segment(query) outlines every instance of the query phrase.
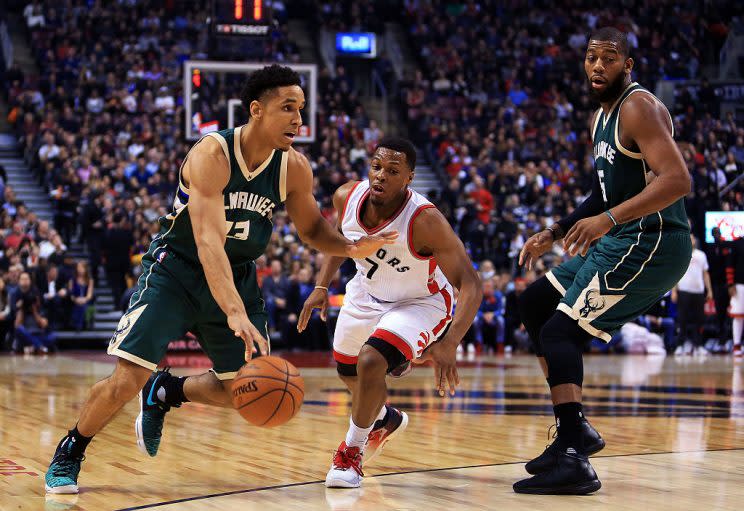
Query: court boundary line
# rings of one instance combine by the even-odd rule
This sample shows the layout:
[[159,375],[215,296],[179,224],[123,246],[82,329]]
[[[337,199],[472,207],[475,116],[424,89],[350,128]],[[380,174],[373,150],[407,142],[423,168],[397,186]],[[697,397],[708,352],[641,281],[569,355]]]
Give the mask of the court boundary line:
[[[203,495],[131,507],[117,509],[116,511],[134,511],[199,500],[204,500],[213,498],[271,490],[289,488],[323,483],[324,479],[302,482],[282,484]],[[525,461],[516,461],[512,462],[477,464],[464,466],[444,467],[391,472],[366,477],[375,478],[418,473],[427,473],[441,471],[514,465],[527,463]],[[630,453],[599,456],[591,456],[598,459],[637,456],[644,456],[670,454],[703,453],[710,452],[744,451],[744,447],[724,448],[682,451],[668,451],[641,453]]]

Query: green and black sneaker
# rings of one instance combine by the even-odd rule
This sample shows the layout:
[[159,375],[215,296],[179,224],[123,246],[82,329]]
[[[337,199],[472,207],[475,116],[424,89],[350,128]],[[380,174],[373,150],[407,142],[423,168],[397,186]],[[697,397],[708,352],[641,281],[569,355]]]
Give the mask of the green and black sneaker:
[[82,462],[85,458],[83,454],[76,456],[71,453],[75,439],[69,436],[65,436],[57,447],[54,456],[45,476],[45,488],[47,493],[56,494],[77,494],[79,490],[77,483],[78,476]]
[[169,371],[169,367],[152,374],[142,389],[139,394],[140,412],[135,421],[135,429],[138,447],[141,452],[152,457],[156,456],[160,444],[165,415],[172,407],[164,402],[157,395],[159,390],[167,379],[173,377]]

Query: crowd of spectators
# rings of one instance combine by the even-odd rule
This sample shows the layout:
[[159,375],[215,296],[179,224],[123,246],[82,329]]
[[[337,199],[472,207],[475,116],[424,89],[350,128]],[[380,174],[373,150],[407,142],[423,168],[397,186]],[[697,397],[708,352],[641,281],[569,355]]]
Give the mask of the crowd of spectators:
[[[475,260],[489,258],[499,267],[508,267],[526,235],[577,205],[588,189],[593,165],[588,119],[597,106],[587,93],[583,62],[588,33],[610,22],[626,30],[635,62],[633,78],[653,91],[658,80],[700,79],[702,70],[715,65],[728,28],[723,22],[734,8],[722,1],[705,5],[682,3],[672,10],[666,2],[631,1],[616,8],[596,9],[593,4],[578,2],[565,9],[546,1],[526,7],[519,3],[419,1],[405,2],[411,46],[420,57],[419,68],[402,87],[410,134],[426,148],[450,182],[440,198],[445,213],[458,227]],[[741,185],[719,199],[717,192],[738,175],[744,162],[744,126],[737,125],[732,113],[721,114],[712,86],[704,79],[698,90],[682,89],[673,112],[676,133],[696,187],[687,205],[696,233],[701,236],[705,209],[730,209],[741,203]]]
[[[744,126],[731,111],[722,112],[715,90],[702,71],[716,69],[720,48],[741,9],[723,1],[701,4],[657,2],[637,0],[600,9],[588,2],[572,2],[569,6],[546,1],[527,5],[516,2],[471,1],[457,2],[404,0],[409,43],[418,57],[418,68],[401,85],[401,104],[406,112],[409,133],[419,146],[427,148],[432,161],[448,182],[434,200],[456,228],[475,262],[485,261],[512,276],[505,287],[510,291],[520,270],[515,267],[515,257],[528,237],[579,205],[589,189],[594,160],[587,122],[596,105],[587,92],[583,61],[589,33],[609,23],[627,31],[634,61],[633,79],[654,92],[658,80],[697,80],[694,86],[679,87],[672,113],[676,136],[693,179],[693,190],[685,202],[692,227],[699,240],[704,238],[704,215],[706,210],[737,210],[744,201],[744,182],[719,194],[740,175],[744,166]],[[539,263],[535,276],[539,276],[564,257],[559,244]],[[494,305],[485,303],[474,329],[490,322],[481,320]],[[498,290],[502,283],[497,279],[483,291]],[[502,313],[501,323],[509,319],[509,313]]]
[[8,185],[4,187],[4,199],[0,213],[0,335],[0,348],[11,348],[18,351],[46,353],[56,348],[55,331],[62,329],[82,330],[91,323],[94,297],[95,281],[90,272],[88,262],[71,257],[59,233],[49,225],[48,221],[40,220],[22,204],[15,201],[12,187]]
[[[172,2],[122,2],[112,5],[92,4],[82,1],[58,2],[33,2],[24,9],[29,45],[42,72],[39,76],[26,76],[17,66],[10,69],[4,94],[10,107],[10,118],[24,151],[24,157],[54,205],[54,229],[64,245],[83,241],[89,254],[91,276],[99,279],[105,275],[118,308],[124,309],[140,270],[138,264],[159,226],[156,220],[170,209],[176,189],[178,169],[191,144],[183,138],[183,99],[181,95],[181,64],[185,59],[205,57],[210,49],[206,31],[206,12],[194,8],[199,2],[177,0]],[[348,179],[363,176],[367,154],[383,133],[365,113],[352,80],[340,65],[331,73],[323,68],[319,75],[318,144],[299,149],[309,155],[317,173],[316,190],[327,215],[333,190]],[[268,260],[281,262],[282,273],[293,283],[310,282],[319,268],[318,255],[304,249],[284,213],[276,214],[275,235],[267,254]],[[236,97],[241,80],[226,80],[202,91],[205,119],[216,119],[222,128],[227,122],[227,98]],[[298,49],[287,37],[287,26],[279,22],[267,43],[260,46],[261,53],[253,52],[253,60],[297,62]],[[281,314],[275,330],[288,332],[286,318],[298,313],[306,295],[294,293],[288,303],[290,314]],[[305,335],[308,346],[327,347],[327,333],[323,343],[314,335]],[[303,285],[294,290],[305,292]]]
[[[321,24],[331,29],[380,30],[392,17],[403,24],[418,60],[418,70],[403,82],[401,102],[409,133],[444,177],[445,186],[431,196],[456,229],[483,277],[485,296],[482,310],[465,343],[482,349],[521,348],[527,346],[514,309],[515,297],[532,281],[564,256],[558,245],[527,275],[515,266],[515,256],[529,235],[574,208],[588,192],[593,161],[587,127],[588,117],[595,106],[586,92],[582,63],[588,32],[610,21],[628,30],[635,64],[634,78],[652,90],[657,79],[696,79],[716,61],[731,12],[724,2],[674,4],[636,0],[598,11],[586,1],[568,8],[549,1],[525,7],[520,2],[391,0],[384,2],[309,1]],[[42,72],[30,78],[17,68],[8,69],[5,94],[11,109],[10,117],[28,162],[55,206],[54,230],[62,247],[77,238],[85,243],[90,255],[90,279],[100,279],[104,272],[122,309],[140,270],[137,265],[159,227],[156,219],[170,210],[178,178],[178,168],[190,145],[183,135],[182,61],[210,54],[206,15],[198,2],[131,0],[109,4],[69,0],[33,2],[24,9],[30,47]],[[744,200],[742,184],[720,198],[718,192],[740,174],[744,160],[744,129],[731,114],[721,114],[711,85],[704,81],[698,89],[684,89],[672,111],[676,131],[695,186],[686,204],[695,230],[700,236],[705,209],[736,209]],[[314,192],[325,216],[334,218],[330,197],[339,184],[365,176],[369,154],[383,134],[358,97],[358,87],[343,65],[319,71],[318,143],[297,148],[308,155],[315,173]],[[275,231],[266,255],[257,262],[274,333],[293,347],[328,349],[328,331],[316,316],[301,337],[291,328],[324,258],[301,245],[291,221],[281,211],[274,216]],[[283,14],[265,45],[252,49],[252,60],[298,62],[299,49],[290,39]],[[227,117],[227,98],[234,97],[236,82],[210,91],[211,113],[223,127]],[[340,295],[354,268],[347,263],[333,289]],[[69,289],[86,295],[68,268]],[[6,228],[19,216],[9,212]],[[25,224],[22,233],[34,232]]]

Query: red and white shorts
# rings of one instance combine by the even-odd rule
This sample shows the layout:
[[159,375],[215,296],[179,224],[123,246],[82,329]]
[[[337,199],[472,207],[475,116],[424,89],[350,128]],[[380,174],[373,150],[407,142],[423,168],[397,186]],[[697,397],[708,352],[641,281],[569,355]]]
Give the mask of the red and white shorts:
[[735,294],[730,300],[729,315],[733,317],[744,317],[744,284],[735,284]]
[[453,289],[449,284],[437,293],[429,296],[395,302],[386,302],[375,299],[355,283],[357,279],[353,279],[348,283],[344,302],[337,321],[333,343],[334,357],[337,362],[348,364],[356,364],[359,352],[368,339],[373,336],[389,343],[394,346],[409,360],[420,357],[424,349],[438,338],[452,319],[453,303]]

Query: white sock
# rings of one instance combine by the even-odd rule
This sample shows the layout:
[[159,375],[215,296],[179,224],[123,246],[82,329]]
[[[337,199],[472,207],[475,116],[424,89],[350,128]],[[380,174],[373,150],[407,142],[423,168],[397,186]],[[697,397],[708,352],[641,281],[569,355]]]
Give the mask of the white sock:
[[346,445],[350,447],[356,447],[363,448],[369,434],[372,429],[372,425],[366,428],[361,428],[356,425],[350,416],[349,427],[346,437]]
[[733,341],[735,346],[741,345],[742,331],[744,327],[744,318],[738,317],[733,318],[732,330],[733,336]]

